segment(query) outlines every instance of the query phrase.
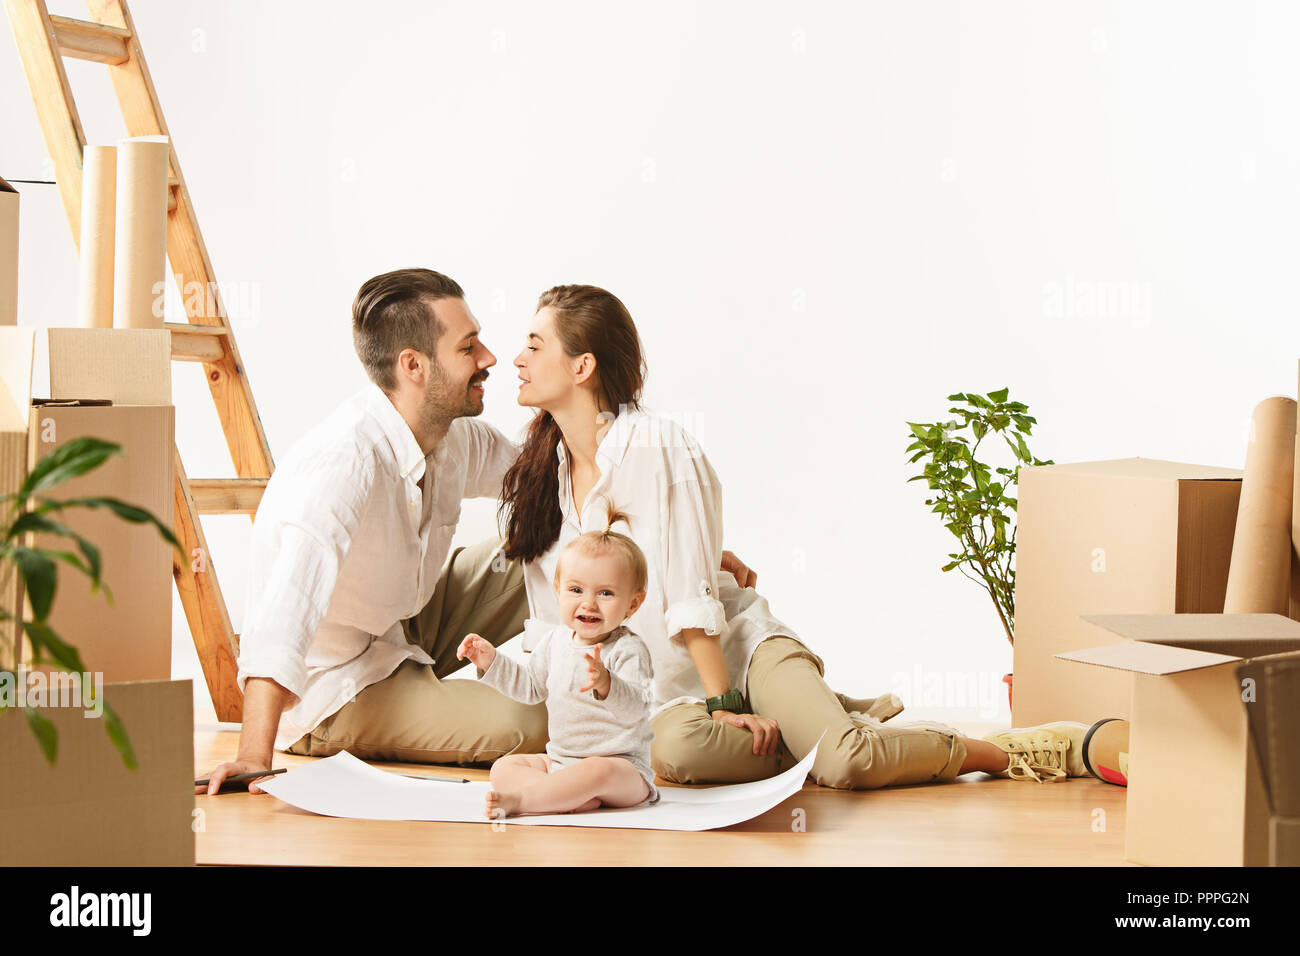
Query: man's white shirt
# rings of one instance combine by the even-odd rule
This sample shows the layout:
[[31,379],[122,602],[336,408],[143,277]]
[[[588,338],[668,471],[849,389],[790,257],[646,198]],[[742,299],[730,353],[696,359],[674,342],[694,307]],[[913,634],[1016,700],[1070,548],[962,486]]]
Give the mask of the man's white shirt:
[[401,622],[422,610],[435,589],[456,528],[463,498],[499,496],[504,474],[517,458],[519,448],[495,428],[473,418],[455,418],[445,437],[426,458],[409,427],[382,390],[371,383],[305,435],[277,465],[259,506],[250,547],[247,601],[238,662],[238,683],[242,692],[248,677],[272,678],[297,698],[281,719],[275,747],[284,750],[368,686],[388,676],[406,659],[433,664],[427,652],[407,642]]

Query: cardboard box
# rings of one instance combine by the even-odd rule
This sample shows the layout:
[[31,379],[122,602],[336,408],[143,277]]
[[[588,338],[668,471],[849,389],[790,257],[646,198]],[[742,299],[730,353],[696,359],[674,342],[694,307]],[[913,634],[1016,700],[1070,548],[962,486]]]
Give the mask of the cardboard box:
[[18,240],[19,193],[0,177],[0,326],[14,326],[17,322]]
[[1013,724],[1026,727],[1058,719],[1091,723],[1106,717],[1127,717],[1133,678],[1120,670],[1080,669],[1053,658],[1054,654],[1096,644],[1104,634],[1081,620],[1079,615],[1123,613],[1211,613],[1222,612],[1241,484],[1241,470],[1136,458],[1120,460],[1030,467],[1020,469],[1016,566]]
[[[77,437],[93,436],[121,444],[124,454],[110,457],[103,465],[52,490],[48,497],[108,496],[145,508],[171,528],[174,509],[174,413],[170,392],[170,335],[166,330],[52,329],[48,331],[51,400],[29,402],[34,329],[0,329],[0,370],[7,385],[3,398],[9,409],[0,415],[0,494],[14,489],[41,459]],[[102,577],[114,596],[111,606],[103,593],[91,593],[88,579],[75,569],[61,564],[50,625],[63,639],[78,647],[87,670],[103,673],[105,682],[168,680],[171,675],[172,550],[151,524],[127,524],[107,509],[75,508],[62,512],[59,520],[97,546],[102,554]],[[67,538],[37,536],[37,545],[61,549],[71,548]],[[0,582],[5,607],[16,606],[13,583]],[[21,665],[31,658],[20,640],[15,656]],[[85,404],[89,399],[113,404]]]
[[1056,655],[1074,670],[1106,670],[1133,675],[1126,822],[1125,856],[1130,862],[1169,866],[1221,866],[1266,865],[1269,860],[1270,820],[1264,781],[1248,729],[1248,711],[1266,705],[1242,683],[1236,671],[1243,661],[1262,663],[1300,661],[1300,623],[1278,614],[1178,614],[1170,615],[1098,615],[1085,618],[1098,636],[1105,629],[1122,640]]
[[1300,866],[1300,659],[1264,659],[1240,665],[1237,669],[1238,679],[1252,681],[1255,701],[1246,707],[1251,739],[1264,783],[1270,811],[1269,832],[1269,864],[1273,866]]
[[53,768],[47,762],[21,713],[14,709],[0,712],[0,767],[4,767],[4,784],[0,788],[0,866],[181,866],[195,863],[193,772],[193,706],[190,680],[106,685],[103,695],[122,720],[137,759],[138,770],[128,770],[106,734],[103,719],[87,718],[82,707],[42,707],[41,712],[54,722],[58,732],[58,754]]

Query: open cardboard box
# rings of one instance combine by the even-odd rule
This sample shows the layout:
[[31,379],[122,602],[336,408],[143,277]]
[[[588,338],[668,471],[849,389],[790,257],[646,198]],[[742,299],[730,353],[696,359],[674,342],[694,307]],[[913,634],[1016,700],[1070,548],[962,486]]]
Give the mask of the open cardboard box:
[[1122,638],[1089,625],[1080,615],[1213,613],[1222,612],[1241,488],[1241,470],[1140,458],[1022,467],[1019,472],[1013,713],[1015,726],[1031,726],[1060,719],[1091,723],[1108,717],[1127,717],[1132,691],[1132,675],[1118,669],[1080,669],[1057,658],[1058,653]]
[[1256,702],[1247,708],[1251,737],[1264,780],[1271,815],[1269,825],[1269,863],[1275,866],[1300,866],[1300,718],[1300,661],[1293,655],[1284,655],[1280,658],[1265,658],[1244,663],[1237,668],[1239,679],[1253,681]]
[[[36,462],[76,437],[92,436],[121,444],[124,454],[113,456],[98,468],[51,490],[49,497],[109,496],[149,510],[166,526],[172,527],[174,510],[174,418],[170,382],[170,333],[165,330],[49,329],[50,400],[31,402],[32,374],[36,329],[0,327],[0,495],[17,489]],[[75,508],[63,512],[59,520],[100,547],[103,577],[114,597],[111,606],[103,593],[91,593],[88,579],[69,566],[61,565],[50,626],[64,639],[78,647],[88,670],[103,673],[105,682],[168,680],[171,675],[172,550],[151,524],[127,524],[107,509]],[[26,646],[11,625],[7,628],[4,659],[23,667],[31,662]],[[0,605],[14,615],[22,610],[15,575],[9,572],[0,579]],[[68,539],[37,535],[39,546],[67,549]]]
[[1054,655],[1059,659],[1133,675],[1125,856],[1128,861],[1150,865],[1203,866],[1268,865],[1270,857],[1270,815],[1263,774],[1248,732],[1249,709],[1264,706],[1252,684],[1244,684],[1237,671],[1243,663],[1300,662],[1300,623],[1279,614],[1141,614],[1084,616],[1085,622],[1125,640]]

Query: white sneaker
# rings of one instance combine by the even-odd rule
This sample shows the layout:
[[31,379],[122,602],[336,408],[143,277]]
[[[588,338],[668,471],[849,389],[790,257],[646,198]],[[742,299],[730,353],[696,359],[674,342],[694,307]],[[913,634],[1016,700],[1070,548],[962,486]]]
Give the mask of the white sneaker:
[[1015,729],[989,735],[983,739],[1010,754],[1009,767],[997,775],[1015,779],[1054,782],[1070,776],[1085,776],[1089,774],[1083,758],[1083,740],[1089,728],[1086,724],[1075,722],[1055,722],[1034,727]]

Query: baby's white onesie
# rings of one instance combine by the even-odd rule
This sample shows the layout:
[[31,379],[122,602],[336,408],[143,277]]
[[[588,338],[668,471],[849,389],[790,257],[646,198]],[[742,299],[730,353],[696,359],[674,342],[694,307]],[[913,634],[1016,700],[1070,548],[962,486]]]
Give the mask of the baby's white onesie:
[[660,799],[650,764],[650,749],[653,736],[650,721],[653,673],[649,650],[639,636],[623,625],[612,631],[600,642],[600,660],[610,673],[610,691],[604,700],[596,699],[594,689],[582,694],[579,689],[589,684],[586,656],[595,647],[578,641],[570,628],[556,624],[544,632],[524,666],[500,652],[480,679],[508,696],[523,703],[547,702],[549,741],[545,749],[554,770],[589,756],[619,756],[632,763],[650,786],[649,804]]

